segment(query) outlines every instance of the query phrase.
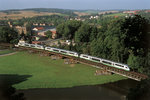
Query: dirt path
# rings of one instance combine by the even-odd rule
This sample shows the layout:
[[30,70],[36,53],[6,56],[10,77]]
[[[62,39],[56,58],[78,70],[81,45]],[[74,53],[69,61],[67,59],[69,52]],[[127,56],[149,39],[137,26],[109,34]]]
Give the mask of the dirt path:
[[12,55],[18,53],[16,52],[12,52],[14,53],[4,54],[0,55],[0,57]]

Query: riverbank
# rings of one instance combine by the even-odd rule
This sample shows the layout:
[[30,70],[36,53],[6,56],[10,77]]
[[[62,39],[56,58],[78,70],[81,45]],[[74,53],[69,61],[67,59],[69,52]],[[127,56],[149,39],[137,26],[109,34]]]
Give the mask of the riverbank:
[[21,78],[15,78],[18,81],[22,80],[23,76],[25,76],[25,78],[20,82],[12,85],[17,89],[24,89],[43,88],[64,88],[77,86],[90,85],[104,84],[105,83],[114,82],[120,80],[126,79],[125,77],[114,74],[113,75],[109,75],[95,76],[94,74],[97,68],[94,68],[90,66],[82,64],[68,65],[64,64],[63,60],[52,60],[50,57],[40,56],[37,54],[30,54],[26,52],[18,52],[18,53],[13,55],[1,57],[0,62],[3,62],[1,63],[0,64],[0,75],[6,75],[4,74],[11,75],[21,75],[21,77]]

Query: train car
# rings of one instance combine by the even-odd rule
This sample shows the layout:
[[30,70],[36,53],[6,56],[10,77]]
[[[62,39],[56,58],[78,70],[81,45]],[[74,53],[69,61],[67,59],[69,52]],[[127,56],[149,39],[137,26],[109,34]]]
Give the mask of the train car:
[[80,57],[81,58],[95,62],[104,64],[105,65],[113,67],[120,69],[127,70],[125,71],[130,71],[130,67],[129,69],[128,65],[114,62],[109,60],[104,59],[91,56],[83,54],[81,54]]
[[92,60],[92,61],[100,63],[101,62],[101,58],[94,57],[90,56],[90,60]]
[[27,43],[24,43],[24,46],[27,47],[31,47],[31,45]]
[[32,48],[36,48],[36,45],[34,44],[30,44],[31,49]]
[[40,45],[35,45],[35,48],[40,49],[45,49],[44,46]]
[[53,47],[45,47],[45,50],[49,51],[53,51],[52,50],[51,48]]
[[101,59],[101,63],[105,64],[106,65],[114,67],[113,66],[113,62],[109,60],[103,59]]
[[18,46],[25,46],[25,43],[18,43]]
[[60,49],[55,48],[51,48],[52,53],[53,52],[60,53]]
[[79,57],[85,59],[90,60],[89,55],[82,54],[81,53]]
[[119,63],[114,63],[114,65],[113,66],[117,68],[123,69],[127,71],[130,71],[130,69],[128,65]]
[[59,53],[72,56],[78,57],[78,53],[76,52],[69,51],[67,50],[61,49],[50,47],[45,47],[45,51],[46,50]]
[[67,55],[78,57],[79,57],[79,54],[76,52],[68,51]]

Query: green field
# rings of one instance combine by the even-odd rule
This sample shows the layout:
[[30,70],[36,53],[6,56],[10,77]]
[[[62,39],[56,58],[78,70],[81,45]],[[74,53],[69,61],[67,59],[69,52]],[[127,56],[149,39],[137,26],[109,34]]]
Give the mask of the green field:
[[125,77],[114,74],[112,75],[108,75],[96,76],[94,75],[96,68],[93,68],[93,67],[81,64],[69,65],[64,64],[63,60],[53,60],[49,57],[39,56],[41,55],[35,54],[31,54],[24,52],[19,52],[15,54],[10,56],[8,56],[0,57],[0,76],[3,75],[10,75],[31,76],[26,78],[28,79],[21,82],[18,82],[18,84],[13,84],[13,88],[14,87],[18,89],[40,88],[61,88],[77,86],[88,85],[104,84],[105,83],[112,82],[124,79],[126,79]]
[[126,16],[128,14],[120,13],[113,13],[115,14],[111,14],[105,15],[105,17],[109,17],[118,16]]
[[15,51],[9,50],[2,50],[1,52],[0,50],[0,55],[6,54],[14,52]]

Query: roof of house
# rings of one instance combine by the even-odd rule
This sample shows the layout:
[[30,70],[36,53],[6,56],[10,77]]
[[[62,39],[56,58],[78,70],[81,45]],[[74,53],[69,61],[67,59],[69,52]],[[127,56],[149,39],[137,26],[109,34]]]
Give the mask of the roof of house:
[[45,28],[41,27],[36,27],[37,30],[43,30]]
[[56,34],[56,31],[54,30],[50,31],[53,33],[51,34]]
[[40,44],[42,42],[38,41],[32,41],[32,44]]

